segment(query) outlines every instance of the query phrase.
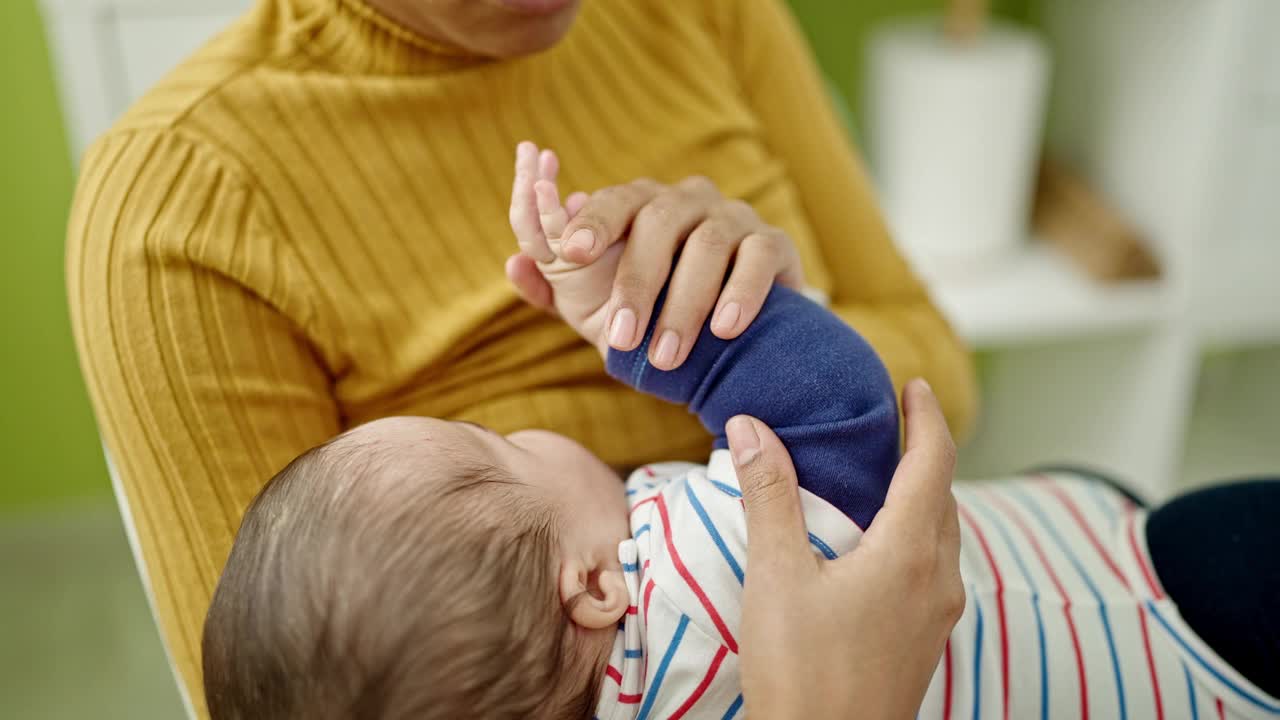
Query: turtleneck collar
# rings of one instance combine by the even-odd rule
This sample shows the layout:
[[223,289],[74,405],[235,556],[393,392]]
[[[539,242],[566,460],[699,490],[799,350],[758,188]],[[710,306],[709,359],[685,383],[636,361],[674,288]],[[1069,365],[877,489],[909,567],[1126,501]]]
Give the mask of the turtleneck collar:
[[293,39],[307,54],[322,60],[335,70],[375,74],[411,74],[462,68],[494,61],[445,43],[423,37],[381,13],[361,0],[266,0],[279,6],[280,16],[292,32]]

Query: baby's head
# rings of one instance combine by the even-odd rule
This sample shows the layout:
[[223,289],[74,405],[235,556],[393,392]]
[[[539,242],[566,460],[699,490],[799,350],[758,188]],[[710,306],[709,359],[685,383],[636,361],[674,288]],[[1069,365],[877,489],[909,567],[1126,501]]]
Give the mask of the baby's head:
[[586,449],[562,436],[542,431],[523,431],[504,437],[476,425],[423,418],[391,418],[368,423],[300,456],[268,483],[247,511],[205,621],[203,651],[206,696],[213,718],[458,718],[589,717],[619,621],[630,604],[616,548],[628,534],[626,505],[620,478]]

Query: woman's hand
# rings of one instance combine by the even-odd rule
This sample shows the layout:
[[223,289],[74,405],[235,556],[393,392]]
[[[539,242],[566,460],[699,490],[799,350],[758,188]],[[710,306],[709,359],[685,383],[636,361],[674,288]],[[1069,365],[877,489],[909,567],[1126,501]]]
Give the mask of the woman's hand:
[[[642,340],[658,295],[670,276],[668,295],[653,335],[648,360],[659,369],[670,370],[682,365],[709,315],[713,334],[726,340],[739,336],[756,317],[774,281],[796,288],[803,287],[803,275],[798,254],[786,233],[763,222],[747,202],[725,198],[709,179],[692,176],[670,187],[645,178],[598,191],[589,196],[572,195],[564,202],[570,216],[558,254],[565,260],[584,265],[595,262],[615,243],[626,241],[605,315],[608,345],[621,351],[633,350]],[[554,178],[554,169],[533,143],[521,143],[517,149],[516,178],[510,220],[527,260],[516,259],[508,264],[508,274],[525,300],[544,309],[550,309],[550,290],[531,267],[534,261],[548,262],[555,257],[540,227],[533,185],[549,174]],[[680,257],[673,272],[672,262],[678,252]]]
[[[537,159],[538,179],[529,187],[527,173],[518,171],[512,198],[512,224],[516,228],[529,201],[526,193],[533,192],[538,223],[522,234],[537,239],[536,243],[522,243],[521,251],[507,260],[507,275],[530,303],[537,305],[548,304],[547,311],[557,315],[597,349],[602,358],[607,358],[609,347],[606,340],[605,314],[624,244],[615,244],[591,264],[581,265],[560,258],[565,230],[575,203],[575,196],[569,196],[568,205],[562,205],[556,179],[558,159],[551,150],[542,150]],[[532,246],[535,250],[544,243],[552,250],[547,260],[532,261],[526,253]],[[531,291],[523,290],[529,285],[538,292],[539,302],[530,297]],[[531,283],[521,275],[537,275],[536,281]],[[586,196],[582,194],[576,203],[580,207]]]
[[741,674],[746,708],[751,716],[775,720],[841,718],[898,718],[911,718],[922,701],[949,634],[963,612],[965,596],[959,570],[960,533],[955,502],[950,490],[956,450],[936,400],[926,383],[916,379],[903,391],[907,448],[889,488],[886,502],[854,551],[834,561],[819,561],[810,549],[799,502],[795,473],[782,442],[758,420],[740,416],[730,421],[727,431],[744,496],[748,529],[748,569],[743,600]]

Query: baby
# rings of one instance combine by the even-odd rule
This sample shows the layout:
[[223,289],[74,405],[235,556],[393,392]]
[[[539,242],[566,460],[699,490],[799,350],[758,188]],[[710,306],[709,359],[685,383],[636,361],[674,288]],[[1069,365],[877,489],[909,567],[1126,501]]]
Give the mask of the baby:
[[[641,468],[626,487],[608,466],[570,439],[537,429],[502,436],[470,423],[401,416],[367,423],[301,455],[269,482],[247,510],[205,624],[203,659],[207,699],[212,717],[563,718],[622,717],[613,706],[667,714],[679,704],[672,693],[713,657],[723,680],[707,698],[719,698],[736,684],[735,640],[745,529],[727,451],[717,450],[708,469],[678,463]],[[615,252],[584,268],[560,260],[543,265],[561,317],[601,350],[612,375],[638,389],[690,405],[725,448],[723,425],[734,414],[749,412],[776,428],[811,487],[820,484],[856,508],[854,520],[865,527],[880,504],[898,456],[897,410],[889,377],[871,347],[834,316],[792,291],[777,287],[749,331],[731,343],[704,331],[685,364],[675,372],[656,371],[645,360],[646,343],[632,353],[609,351],[603,339],[603,316],[619,254]],[[706,641],[725,642],[718,654],[647,663],[660,676],[645,689],[644,635],[669,637],[678,628],[690,650]],[[551,181],[537,185],[545,230],[556,246],[567,217]],[[842,516],[812,523],[816,542],[848,547],[859,531]],[[710,575],[686,585],[689,570],[712,561],[733,568],[732,587],[720,587]]]
[[[665,463],[639,468],[624,485],[609,467],[570,439],[534,429],[502,436],[472,424],[425,418],[388,418],[358,427],[298,457],[266,485],[247,511],[211,605],[204,629],[203,663],[209,712],[220,718],[729,718],[742,714],[737,659],[747,536],[740,492],[723,435],[732,415],[752,414],[774,429],[792,454],[813,551],[831,559],[852,549],[882,504],[898,458],[898,414],[890,378],[871,347],[834,315],[791,290],[775,287],[752,326],[735,341],[722,341],[705,328],[685,363],[673,372],[656,371],[646,360],[648,338],[632,353],[607,349],[603,316],[619,254],[612,251],[588,267],[557,260],[541,265],[561,317],[601,351],[611,375],[632,387],[690,407],[716,439],[708,465]],[[920,711],[922,716],[1022,717],[1145,716],[1195,717],[1226,697],[1230,711],[1249,707],[1232,699],[1230,667],[1180,651],[1181,622],[1151,577],[1141,534],[1142,513],[1109,487],[1065,477],[1045,477],[1039,484],[957,490],[964,533],[961,562],[969,599]],[[568,219],[551,177],[536,184],[537,203],[553,252]]]

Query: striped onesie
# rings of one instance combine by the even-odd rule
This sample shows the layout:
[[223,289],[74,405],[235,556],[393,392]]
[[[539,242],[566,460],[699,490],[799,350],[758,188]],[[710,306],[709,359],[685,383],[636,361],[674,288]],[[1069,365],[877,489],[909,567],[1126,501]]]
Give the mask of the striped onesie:
[[[707,466],[670,462],[640,468],[626,481],[632,537],[618,546],[632,603],[618,631],[595,713],[597,720],[742,717],[743,705],[737,666],[747,535],[740,490],[722,432],[725,420],[737,413],[753,414],[772,427],[787,445],[801,481],[801,499],[813,552],[831,559],[854,548],[879,506],[897,460],[897,415],[891,386],[870,346],[826,311],[791,292],[775,288],[758,319],[740,341],[724,342],[705,332],[684,366],[667,374],[646,366],[644,345],[630,353],[609,353],[609,372],[637,388],[688,405],[719,436]],[[1267,695],[1226,664],[1187,627],[1154,575],[1145,540],[1145,512],[1106,484],[1069,474],[1055,473],[955,487],[961,526],[961,568],[967,595],[966,610],[952,633],[917,716],[921,718],[1191,718],[1280,718],[1280,700]]]

